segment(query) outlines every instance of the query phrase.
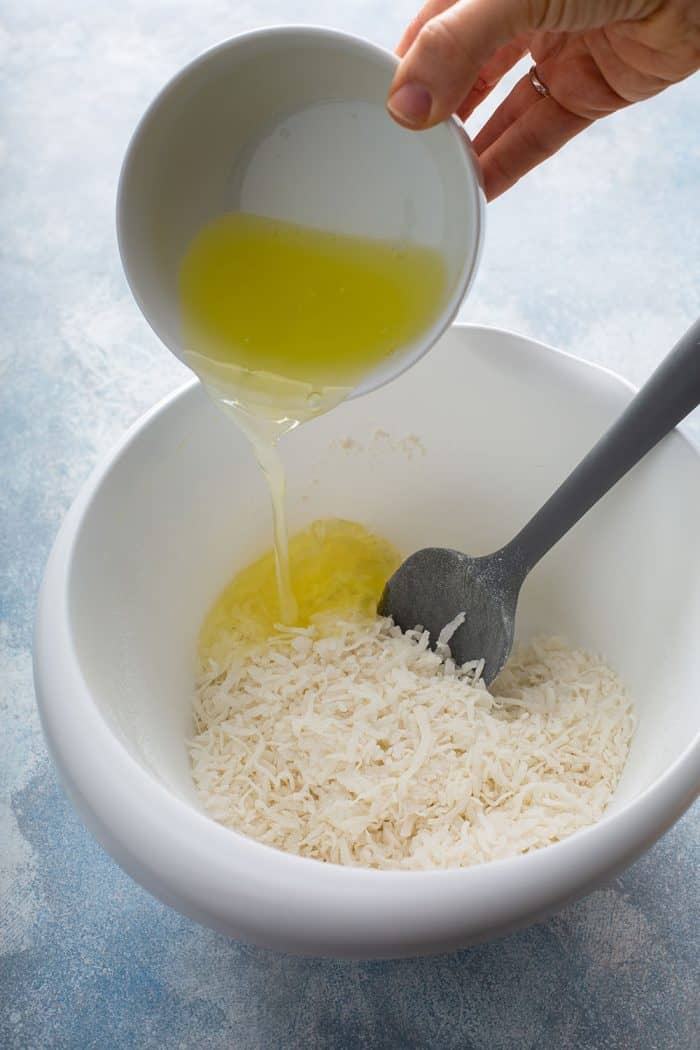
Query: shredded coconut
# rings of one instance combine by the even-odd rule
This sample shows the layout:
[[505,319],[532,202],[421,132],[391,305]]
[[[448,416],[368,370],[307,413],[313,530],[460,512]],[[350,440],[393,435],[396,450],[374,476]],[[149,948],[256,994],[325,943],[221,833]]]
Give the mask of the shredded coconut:
[[224,825],[277,848],[323,861],[376,868],[422,869],[460,867],[538,849],[600,819],[625,765],[633,728],[632,705],[617,675],[588,652],[568,649],[560,639],[538,639],[517,650],[489,693],[480,678],[483,663],[455,667],[446,644],[464,619],[459,617],[443,631],[437,651],[430,650],[427,631],[402,632],[388,619],[318,622],[307,628],[281,628],[265,644],[244,648],[233,636],[226,660],[208,667],[199,680],[194,708],[195,736],[190,745],[193,777],[206,811]]
[[466,616],[464,612],[460,612],[457,616],[442,628],[437,640],[436,650],[440,652],[441,647],[445,646],[449,648],[449,644],[452,638],[461,625],[465,622]]

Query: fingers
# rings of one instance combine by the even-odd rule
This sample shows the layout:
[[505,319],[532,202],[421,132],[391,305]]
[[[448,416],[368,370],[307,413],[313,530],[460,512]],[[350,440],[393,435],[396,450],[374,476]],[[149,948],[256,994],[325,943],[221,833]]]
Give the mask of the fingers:
[[422,28],[428,21],[453,5],[454,0],[428,0],[409,24],[401,39],[395,53],[402,58],[407,52]]
[[534,89],[527,75],[518,81],[506,98],[494,112],[473,140],[474,150],[480,155],[509,127],[528,109],[542,99]]
[[497,123],[489,129],[494,117],[474,143],[481,165],[487,199],[492,200],[507,190],[526,173],[559,150],[567,142],[591,124],[592,120],[576,115],[563,108],[551,97],[538,96],[528,81],[527,86],[534,97],[529,102],[521,90],[521,80],[509,97],[510,105]]
[[480,70],[474,86],[458,108],[457,113],[461,120],[466,121],[473,111],[490,93],[503,77],[520,59],[528,50],[527,37],[521,37],[503,46],[492,57]]
[[426,4],[406,32],[399,48],[402,58],[389,93],[388,110],[399,123],[414,129],[431,127],[458,111],[464,103],[468,112],[485,94],[483,85],[477,83],[480,71],[497,51],[530,31],[578,32],[615,22],[645,18],[658,4],[658,0],[581,0],[577,3],[555,3],[550,0],[457,0],[453,4],[443,0],[427,0]]
[[[413,129],[433,126],[455,113],[473,88],[481,69],[496,52],[518,36],[514,14],[522,6],[515,0],[463,0],[446,7],[438,0],[429,0],[429,4],[418,17],[418,24],[409,28],[407,39],[414,37],[398,69],[391,88],[387,105],[391,114],[400,123]],[[428,21],[421,22],[425,13]]]

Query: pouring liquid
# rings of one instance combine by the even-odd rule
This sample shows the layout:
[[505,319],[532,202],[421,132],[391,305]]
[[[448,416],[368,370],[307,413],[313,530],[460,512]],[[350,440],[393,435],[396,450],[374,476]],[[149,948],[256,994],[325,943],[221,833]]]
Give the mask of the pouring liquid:
[[421,334],[439,311],[446,295],[446,269],[439,251],[405,242],[351,237],[242,212],[221,215],[197,234],[186,251],[180,270],[180,296],[187,361],[216,400],[231,412],[249,439],[269,485],[273,509],[275,558],[281,622],[296,624],[298,612],[290,571],[285,513],[284,472],[276,445],[283,434],[340,403],[374,367]]
[[273,518],[273,544],[280,622],[292,625],[298,622],[298,606],[292,585],[289,552],[288,530],[286,519],[286,481],[284,468],[275,440],[267,440],[258,434],[251,428],[247,432],[253,446],[257,461],[262,470],[268,485],[271,497]]

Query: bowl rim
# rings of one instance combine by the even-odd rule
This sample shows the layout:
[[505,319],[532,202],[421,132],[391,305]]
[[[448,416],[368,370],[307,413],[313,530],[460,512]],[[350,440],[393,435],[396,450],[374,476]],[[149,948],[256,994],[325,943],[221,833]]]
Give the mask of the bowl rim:
[[[89,828],[122,867],[160,898],[207,925],[231,932],[220,916],[226,912],[245,939],[296,949],[328,939],[345,945],[356,936],[381,944],[395,943],[397,916],[405,925],[402,941],[464,944],[464,923],[477,902],[491,919],[489,936],[524,925],[581,895],[596,881],[622,869],[660,837],[700,793],[700,732],[646,789],[595,824],[534,852],[467,867],[413,871],[346,867],[286,853],[223,827],[172,792],[132,756],[91,697],[73,636],[68,596],[82,526],[96,496],[114,468],[139,437],[178,402],[191,396],[200,383],[192,378],[144,413],[95,467],[66,516],[49,557],[38,597],[33,650],[35,692],[45,738],[68,792]],[[574,366],[632,393],[634,386],[611,370],[516,333],[490,326],[459,324],[452,331],[496,334],[549,356],[554,365]],[[676,431],[673,439],[692,451],[700,473],[700,450],[684,433]],[[309,914],[314,915],[327,933],[308,933]],[[262,921],[247,897],[270,911]],[[450,943],[449,924],[460,925],[461,934]],[[286,899],[288,915],[270,903]],[[272,933],[275,924],[287,934]],[[248,922],[240,910],[250,908]]]
[[[264,40],[312,40],[345,46],[387,64],[387,68],[398,68],[399,60],[395,54],[382,46],[357,34],[318,24],[289,23],[259,27],[233,36],[217,43],[199,53],[173,74],[151,99],[130,135],[118,178],[115,219],[118,252],[129,289],[146,322],[161,342],[181,361],[181,355],[171,347],[139,287],[139,282],[130,261],[132,253],[127,233],[126,206],[127,187],[135,156],[152,122],[157,119],[159,109],[171,93],[218,54]],[[450,297],[430,326],[409,352],[397,357],[385,374],[381,364],[356,386],[348,396],[348,400],[367,394],[396,379],[421,359],[454,322],[463,301],[473,286],[483,253],[486,219],[486,201],[481,170],[470,139],[462,123],[453,115],[434,128],[449,135],[455,147],[455,164],[458,159],[462,162],[464,194],[470,198],[474,231],[474,251],[465,254]]]

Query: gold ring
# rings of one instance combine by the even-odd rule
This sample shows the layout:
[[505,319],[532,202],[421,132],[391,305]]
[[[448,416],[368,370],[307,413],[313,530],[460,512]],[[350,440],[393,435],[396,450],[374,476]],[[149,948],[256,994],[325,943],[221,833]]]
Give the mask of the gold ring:
[[532,65],[529,71],[528,76],[533,87],[537,93],[544,97],[550,96],[550,91],[537,74],[537,69],[536,65]]

